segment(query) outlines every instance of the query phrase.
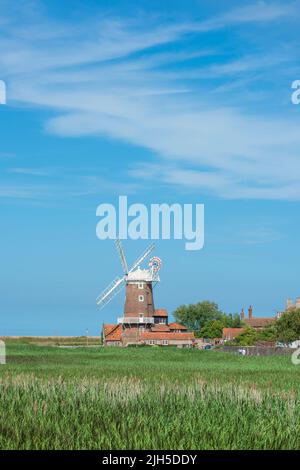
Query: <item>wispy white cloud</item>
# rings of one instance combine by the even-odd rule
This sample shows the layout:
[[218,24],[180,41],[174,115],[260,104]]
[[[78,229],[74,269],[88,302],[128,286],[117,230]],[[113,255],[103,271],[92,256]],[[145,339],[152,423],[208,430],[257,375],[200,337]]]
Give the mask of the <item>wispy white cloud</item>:
[[[300,199],[298,184],[300,174],[299,152],[300,144],[299,126],[292,117],[282,117],[244,107],[242,102],[235,107],[227,100],[217,102],[215,90],[230,92],[230,81],[238,76],[241,84],[249,79],[249,72],[259,73],[261,78],[272,69],[291,65],[295,57],[282,51],[247,54],[232,60],[212,60],[219,51],[205,47],[195,52],[183,41],[190,35],[201,35],[235,25],[270,23],[294,15],[297,2],[287,4],[258,2],[210,19],[166,25],[141,26],[138,21],[131,22],[99,17],[88,25],[58,25],[57,35],[45,19],[40,26],[33,23],[30,35],[11,26],[0,42],[0,70],[8,79],[10,97],[17,103],[52,108],[58,115],[46,122],[47,131],[63,136],[104,135],[150,149],[159,159],[156,168],[149,166],[145,175],[138,168],[130,175],[148,178],[160,175],[163,182],[201,190],[226,198],[243,198]],[[158,51],[157,46],[180,45],[178,51],[170,53]],[[210,65],[198,64],[206,56],[210,56]],[[200,80],[213,81],[211,85],[202,85]],[[188,61],[197,61],[195,67],[187,66]],[[198,84],[188,81],[198,79]]]
[[235,24],[260,23],[271,22],[285,17],[289,17],[297,11],[297,2],[289,3],[272,3],[264,1],[260,1],[245,5],[230,12],[208,20],[202,24],[202,30],[212,30],[225,27],[229,25],[231,26]]
[[37,193],[30,190],[30,189],[12,185],[7,185],[3,186],[0,186],[0,196],[1,198],[26,199],[30,199],[34,197],[38,197]]
[[17,167],[13,168],[10,168],[6,171],[11,174],[15,174],[33,176],[45,176],[49,175],[49,172],[41,169],[31,168],[24,168]]
[[[113,194],[117,191],[126,194],[134,194],[141,187],[138,183],[130,181],[126,182],[118,181],[111,178],[109,179],[102,175],[98,168],[86,169],[83,174],[69,169],[56,168],[49,171],[20,168],[7,169],[7,174],[11,175],[9,179],[4,184],[0,182],[0,198],[5,199],[14,199],[45,202],[50,199],[54,203],[62,200],[65,202],[74,198],[81,198],[94,195],[103,197],[109,194]],[[16,178],[17,175],[23,176],[21,180]]]
[[257,226],[251,226],[244,230],[241,230],[238,235],[239,237],[239,242],[249,245],[265,244],[267,243],[280,241],[284,238],[284,234],[281,232],[273,228]]

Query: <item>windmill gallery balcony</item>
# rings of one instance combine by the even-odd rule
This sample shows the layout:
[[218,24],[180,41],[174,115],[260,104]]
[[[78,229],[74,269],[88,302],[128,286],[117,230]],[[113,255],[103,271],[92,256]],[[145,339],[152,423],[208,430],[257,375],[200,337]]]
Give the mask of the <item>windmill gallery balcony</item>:
[[118,323],[121,324],[127,323],[130,324],[154,324],[154,317],[129,317],[125,316],[127,317],[119,317],[118,319]]

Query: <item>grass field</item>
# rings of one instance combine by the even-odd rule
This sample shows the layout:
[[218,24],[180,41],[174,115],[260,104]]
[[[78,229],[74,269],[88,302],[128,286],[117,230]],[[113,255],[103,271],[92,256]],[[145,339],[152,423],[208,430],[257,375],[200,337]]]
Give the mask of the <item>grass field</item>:
[[289,356],[253,357],[242,357],[216,351],[181,350],[169,348],[87,348],[69,349],[14,343],[8,343],[8,364],[0,366],[0,449],[300,449],[300,366],[293,366]]
[[82,345],[84,346],[89,345],[100,345],[101,343],[99,336],[82,336],[78,337],[72,336],[48,336],[50,337],[42,336],[36,336],[30,337],[0,337],[0,340],[4,340],[6,343],[21,344],[29,344],[47,346],[75,345],[73,346]]

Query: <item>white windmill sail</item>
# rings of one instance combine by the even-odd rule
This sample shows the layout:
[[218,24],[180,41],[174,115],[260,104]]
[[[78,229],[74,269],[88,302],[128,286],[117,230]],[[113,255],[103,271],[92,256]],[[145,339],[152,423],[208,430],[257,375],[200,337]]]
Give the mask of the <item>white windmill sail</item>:
[[136,269],[151,253],[154,249],[155,248],[155,244],[153,242],[145,251],[135,262],[131,268],[129,272],[130,273]]
[[[155,248],[155,244],[153,242],[135,262],[129,271],[124,251],[120,240],[118,238],[115,243],[121,262],[124,273],[124,276],[115,278],[113,282],[109,284],[107,288],[102,292],[96,300],[96,303],[99,309],[101,309],[111,301],[122,289],[126,284],[129,278],[129,275],[135,271],[140,265],[150,254]],[[149,281],[152,281],[152,276],[150,270],[144,270],[147,274],[149,278]]]
[[109,285],[99,296],[96,300],[96,304],[97,304],[99,309],[103,308],[114,296],[118,294],[125,284],[125,277],[122,278],[118,277],[112,282]]
[[115,244],[120,258],[124,273],[126,276],[128,273],[128,267],[125,255],[120,239],[116,239]]

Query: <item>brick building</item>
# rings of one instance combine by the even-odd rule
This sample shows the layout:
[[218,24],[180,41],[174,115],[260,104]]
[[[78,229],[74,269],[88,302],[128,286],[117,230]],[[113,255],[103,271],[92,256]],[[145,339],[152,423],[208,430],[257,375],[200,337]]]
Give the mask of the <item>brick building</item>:
[[237,327],[239,328],[223,328],[222,337],[223,341],[231,341],[233,340],[238,336],[245,331],[245,328]]
[[238,336],[245,331],[246,326],[253,328],[257,331],[260,331],[267,326],[275,323],[276,318],[268,317],[253,317],[253,308],[251,305],[248,310],[248,318],[245,318],[244,308],[241,310],[240,317],[245,327],[241,327],[237,328],[223,328],[222,337],[224,342],[233,340]]
[[176,322],[168,324],[168,312],[164,309],[155,309],[153,297],[153,285],[152,276],[150,271],[139,268],[128,274],[126,281],[126,295],[123,316],[118,318],[118,323],[113,325],[103,325],[103,339],[104,345],[119,346],[126,346],[134,344],[139,345],[143,344],[167,346],[172,345],[184,347],[189,347],[193,345],[195,339],[194,333],[188,332],[186,327]]
[[168,324],[168,317],[167,315],[163,317],[165,323],[156,323],[155,320],[157,317],[156,311],[154,311],[153,318],[153,322],[147,322],[147,324],[141,324],[131,323],[130,325],[125,323],[111,324],[103,324],[103,341],[105,346],[126,346],[134,344],[139,345],[143,344],[148,345],[172,346],[190,347],[194,345],[195,341],[194,333],[188,332],[186,327],[177,323],[172,323]]
[[240,315],[242,321],[248,326],[253,328],[258,331],[261,330],[267,326],[275,323],[276,319],[277,318],[271,317],[253,317],[253,308],[250,304],[250,306],[248,310],[248,318],[245,318],[244,312],[243,308]]

